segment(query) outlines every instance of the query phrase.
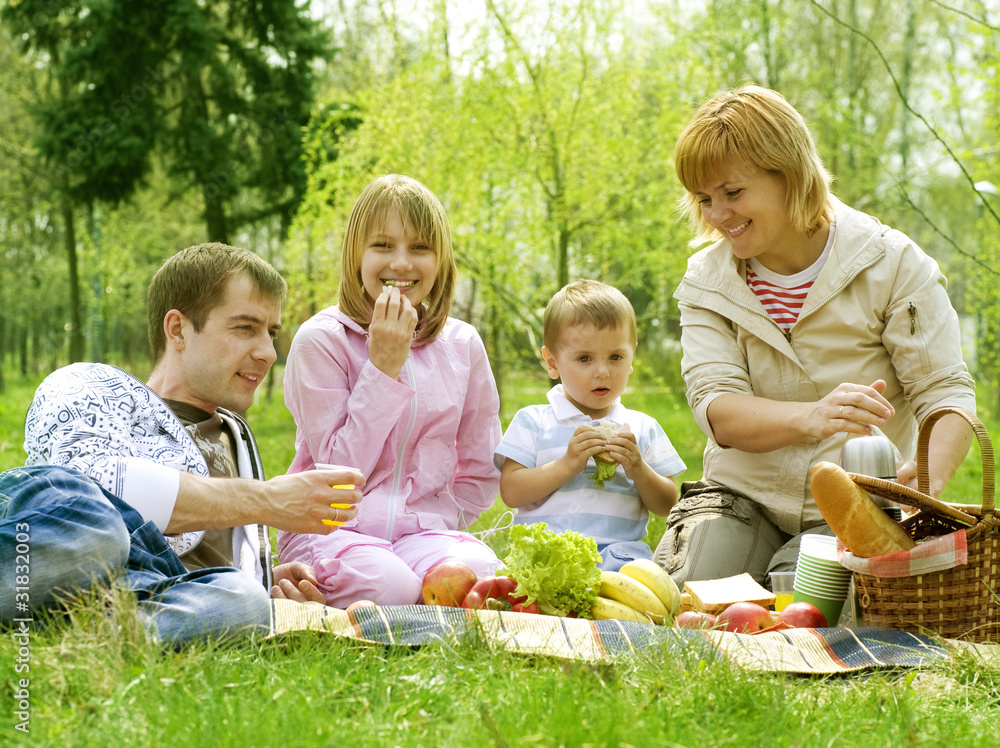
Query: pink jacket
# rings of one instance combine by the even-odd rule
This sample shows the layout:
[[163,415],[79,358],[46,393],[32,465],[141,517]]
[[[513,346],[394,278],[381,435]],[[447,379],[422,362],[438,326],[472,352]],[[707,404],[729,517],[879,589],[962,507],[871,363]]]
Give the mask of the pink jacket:
[[430,343],[414,344],[398,380],[392,380],[368,361],[368,331],[331,306],[304,323],[293,340],[284,374],[285,401],[296,422],[296,455],[288,472],[301,472],[321,463],[355,467],[368,477],[356,520],[344,527],[391,541],[423,530],[464,530],[493,504],[499,493],[499,474],[492,457],[500,438],[499,397],[482,340],[473,326],[450,317],[439,334]]

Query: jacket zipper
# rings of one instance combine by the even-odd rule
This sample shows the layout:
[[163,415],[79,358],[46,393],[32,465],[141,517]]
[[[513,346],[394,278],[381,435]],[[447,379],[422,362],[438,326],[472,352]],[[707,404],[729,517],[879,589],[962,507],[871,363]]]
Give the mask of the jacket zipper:
[[388,511],[385,540],[392,542],[400,485],[402,474],[404,453],[410,435],[415,424],[417,411],[417,397],[415,383],[411,361],[408,357],[404,364],[407,375],[407,379],[415,393],[410,404],[410,417],[397,451]]
[[926,343],[919,322],[917,309],[914,302],[910,301],[908,305],[908,311],[910,319],[910,335],[916,337],[921,363],[924,373],[930,372],[930,363]]
[[[841,293],[863,272],[878,262],[883,257],[878,257],[871,262],[859,268],[854,272],[838,287],[834,291],[825,301],[805,314],[796,319],[796,323],[805,317],[811,316],[827,305],[830,301]],[[792,337],[792,331],[791,329],[784,334],[789,343],[791,343]]]

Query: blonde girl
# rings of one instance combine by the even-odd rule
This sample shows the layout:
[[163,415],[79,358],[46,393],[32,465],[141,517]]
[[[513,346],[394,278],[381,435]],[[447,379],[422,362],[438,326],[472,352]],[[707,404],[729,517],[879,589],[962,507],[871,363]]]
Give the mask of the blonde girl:
[[367,476],[357,517],[327,536],[280,533],[278,541],[282,561],[309,560],[328,604],[341,607],[363,598],[382,605],[419,602],[424,572],[443,560],[460,559],[483,577],[501,565],[492,550],[465,530],[497,498],[500,476],[491,459],[501,434],[498,394],[481,338],[473,327],[449,316],[456,275],[449,225],[442,204],[424,185],[404,175],[389,175],[373,179],[356,200],[345,231],[338,305],[325,309],[303,324],[293,341],[286,365],[284,384],[286,404],[296,421],[296,454],[289,472],[307,471],[321,464],[351,465]]

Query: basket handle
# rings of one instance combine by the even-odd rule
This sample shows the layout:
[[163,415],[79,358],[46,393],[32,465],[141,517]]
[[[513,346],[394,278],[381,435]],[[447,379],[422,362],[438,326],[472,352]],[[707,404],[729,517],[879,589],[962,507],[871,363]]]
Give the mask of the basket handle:
[[955,414],[962,416],[972,427],[978,440],[982,460],[983,488],[982,510],[984,518],[994,513],[995,501],[995,479],[993,446],[988,432],[983,424],[973,412],[960,408],[947,406],[932,410],[920,426],[916,456],[918,471],[918,490],[922,493],[930,495],[930,483],[928,457],[930,437],[933,426],[944,415]]

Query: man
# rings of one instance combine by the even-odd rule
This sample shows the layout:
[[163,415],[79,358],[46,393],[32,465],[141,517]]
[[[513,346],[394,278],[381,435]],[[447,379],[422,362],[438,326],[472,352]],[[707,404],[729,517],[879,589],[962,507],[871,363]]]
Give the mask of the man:
[[[312,568],[300,562],[271,567],[267,524],[292,531],[325,534],[356,515],[360,491],[332,487],[344,484],[363,485],[364,477],[353,469],[318,470],[264,481],[254,436],[241,417],[277,356],[273,345],[287,288],[279,273],[253,253],[216,243],[188,248],[166,262],[151,280],[147,302],[154,367],[146,385],[118,368],[101,364],[74,364],[52,373],[39,387],[26,419],[27,466],[0,475],[0,621],[8,622],[94,583],[117,578],[138,596],[140,613],[153,636],[174,642],[268,626],[268,596],[323,602]],[[30,573],[16,575],[18,545],[30,551]]]

